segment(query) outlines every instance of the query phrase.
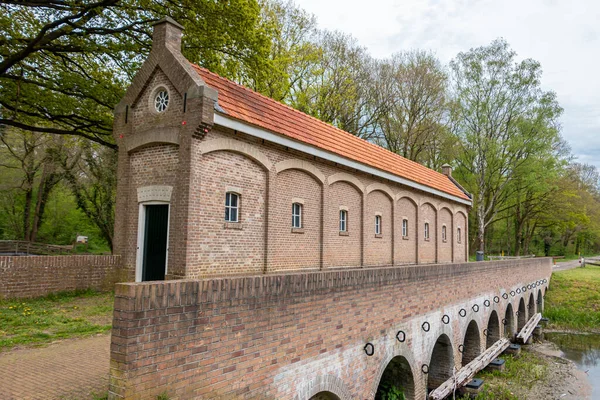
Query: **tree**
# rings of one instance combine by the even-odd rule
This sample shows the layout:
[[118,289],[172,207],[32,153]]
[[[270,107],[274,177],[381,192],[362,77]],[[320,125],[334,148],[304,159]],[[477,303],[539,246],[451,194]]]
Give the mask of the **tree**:
[[544,92],[540,87],[541,65],[530,58],[516,63],[516,53],[512,51],[506,41],[499,39],[484,47],[475,48],[465,53],[461,53],[450,63],[454,101],[453,129],[460,142],[459,173],[464,177],[468,189],[473,193],[477,231],[477,249],[485,251],[485,230],[495,219],[499,210],[506,206],[513,193],[509,185],[531,157],[545,152],[556,143],[558,130],[557,118],[562,112],[553,92]]
[[79,208],[98,228],[102,236],[112,251],[113,247],[114,219],[114,210],[116,194],[116,182],[117,152],[111,149],[88,143],[81,143],[81,148],[69,157],[63,157],[62,164],[66,179]]
[[439,61],[433,54],[423,51],[411,51],[394,55],[389,62],[390,73],[385,76],[391,80],[389,87],[391,92],[387,97],[380,100],[388,102],[387,112],[380,113],[378,123],[381,133],[378,143],[389,150],[411,160],[427,164],[435,168],[439,167],[439,154],[442,149],[451,148],[444,142],[450,138],[446,127],[447,119],[447,77]]
[[317,43],[318,33],[316,18],[297,6],[291,1],[284,2],[276,1],[261,1],[263,23],[270,32],[271,42],[270,51],[268,60],[272,66],[270,75],[255,85],[254,89],[276,100],[293,104],[300,94],[299,90],[303,83],[308,82],[316,72],[321,51]]
[[[13,205],[13,207],[4,211],[12,215],[12,220],[21,219],[21,226],[17,229],[13,229],[17,236],[24,240],[31,241],[36,241],[39,230],[43,222],[46,204],[55,186],[60,183],[64,176],[58,164],[59,157],[69,143],[63,138],[41,133],[35,133],[14,129],[5,129],[0,135],[0,157],[3,161],[0,165],[7,172],[4,177],[3,184],[6,196],[4,200]],[[12,197],[11,201],[7,197]]]
[[318,43],[320,50],[317,66],[307,78],[298,81],[290,105],[325,122],[365,139],[371,139],[375,137],[377,130],[377,117],[387,108],[387,103],[380,100],[379,91],[383,81],[378,77],[381,70],[380,63],[369,56],[364,48],[360,47],[352,37],[337,32],[333,33],[325,31],[320,33]]
[[185,26],[184,53],[189,59],[225,76],[245,83],[259,81],[269,74],[268,54],[270,37],[261,22],[259,4],[252,0],[231,0],[225,3],[206,0],[62,0],[30,1],[0,0],[0,123],[32,132],[80,136],[109,147],[117,148],[112,139],[112,109],[122,96],[131,78],[147,55],[151,45],[151,22],[169,14]]

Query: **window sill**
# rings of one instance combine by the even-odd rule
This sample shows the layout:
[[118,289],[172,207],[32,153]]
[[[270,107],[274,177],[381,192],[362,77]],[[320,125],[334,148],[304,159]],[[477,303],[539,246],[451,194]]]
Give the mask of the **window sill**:
[[430,242],[430,238],[425,238],[424,240],[428,242],[429,240]]
[[442,241],[443,243],[447,243],[447,240],[443,239]]
[[306,233],[305,232],[304,228],[292,228],[291,231],[293,233],[302,234]]
[[339,236],[349,236],[349,232],[347,231],[340,231],[339,234]]
[[224,225],[224,229],[228,229],[241,230],[243,229],[243,226],[241,222],[225,222]]
[[409,237],[410,236],[402,236],[402,240],[410,240]]
[[383,235],[381,234],[375,234],[375,238],[383,238]]

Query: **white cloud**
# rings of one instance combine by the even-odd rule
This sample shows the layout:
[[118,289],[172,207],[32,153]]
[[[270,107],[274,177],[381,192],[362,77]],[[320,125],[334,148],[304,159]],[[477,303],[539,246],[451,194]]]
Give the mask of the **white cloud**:
[[398,51],[416,48],[433,50],[443,62],[448,62],[460,51],[487,44],[499,37],[505,38],[521,58],[532,58],[541,62],[544,72],[542,82],[544,87],[557,93],[559,101],[565,110],[562,120],[563,134],[581,161],[593,163],[600,168],[600,81],[599,77],[600,55],[600,2],[579,0],[567,1],[552,0],[504,1],[480,0],[408,0],[400,2],[392,0],[372,0],[368,2],[353,0],[297,0],[298,5],[317,16],[320,27],[350,33],[376,57],[386,57]]

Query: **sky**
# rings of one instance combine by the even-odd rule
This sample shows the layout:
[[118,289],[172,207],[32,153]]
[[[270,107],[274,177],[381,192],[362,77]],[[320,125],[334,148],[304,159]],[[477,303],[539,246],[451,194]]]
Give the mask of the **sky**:
[[295,0],[297,5],[316,16],[320,28],[340,31],[351,34],[375,57],[384,58],[396,52],[413,49],[432,50],[445,65],[460,52],[488,44],[498,37],[506,39],[520,59],[531,58],[540,62],[543,68],[542,87],[557,93],[559,103],[565,109],[561,119],[562,135],[569,143],[578,161],[593,164],[600,168],[600,1],[566,0],[402,0]]

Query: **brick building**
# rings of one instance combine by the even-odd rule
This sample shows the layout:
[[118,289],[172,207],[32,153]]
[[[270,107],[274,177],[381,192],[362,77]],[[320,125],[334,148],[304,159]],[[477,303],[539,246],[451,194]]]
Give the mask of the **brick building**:
[[153,49],[115,111],[114,134],[120,148],[114,247],[131,279],[135,281],[219,276],[352,267],[465,262],[468,254],[468,208],[472,205],[469,196],[452,177],[450,166],[440,173],[408,160],[194,65],[184,58],[180,51],[182,27],[169,18],[155,24]]

